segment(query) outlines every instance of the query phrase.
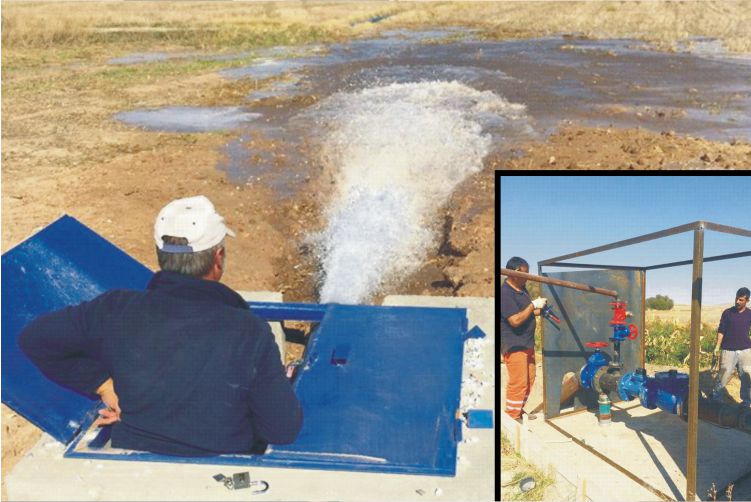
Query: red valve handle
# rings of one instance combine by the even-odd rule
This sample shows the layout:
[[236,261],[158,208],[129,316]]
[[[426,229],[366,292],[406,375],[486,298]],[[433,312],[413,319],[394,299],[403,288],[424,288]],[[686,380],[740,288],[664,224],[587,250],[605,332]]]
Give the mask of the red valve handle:
[[636,339],[638,335],[638,327],[634,324],[630,324],[629,327],[629,333],[628,337],[631,341],[632,340]]
[[585,345],[589,348],[603,348],[609,346],[608,342],[587,342]]

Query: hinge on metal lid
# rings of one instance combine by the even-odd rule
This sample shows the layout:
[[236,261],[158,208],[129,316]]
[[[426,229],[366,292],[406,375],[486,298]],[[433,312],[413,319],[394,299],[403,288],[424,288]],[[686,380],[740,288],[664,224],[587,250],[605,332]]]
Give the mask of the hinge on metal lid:
[[475,325],[473,328],[465,332],[463,336],[463,340],[465,341],[471,338],[485,338],[486,334],[479,326]]
[[467,419],[467,428],[493,428],[493,410],[473,409],[467,411],[465,415]]

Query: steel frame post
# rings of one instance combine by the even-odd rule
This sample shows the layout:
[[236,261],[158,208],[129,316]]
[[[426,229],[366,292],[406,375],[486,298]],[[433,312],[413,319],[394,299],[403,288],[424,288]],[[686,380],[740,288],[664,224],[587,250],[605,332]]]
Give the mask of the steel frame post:
[[[546,376],[544,358],[544,350],[541,350],[541,362],[543,374],[543,382],[546,381]],[[548,413],[547,405],[547,401],[545,397],[545,393],[543,388],[543,404],[542,402],[543,410],[543,416],[547,417]],[[541,338],[541,347],[545,347],[545,325],[546,324],[542,323]],[[538,275],[542,277],[542,265],[538,264]]]
[[704,241],[704,225],[702,221],[694,231],[692,286],[692,297],[691,308],[689,386],[688,420],[687,455],[687,478],[686,501],[695,501],[696,493],[697,467],[698,421],[699,373],[700,335],[701,331],[701,305]]
[[643,333],[646,328],[646,274],[647,274],[646,270],[642,270],[641,283],[641,324],[642,336],[640,337],[641,367],[646,368],[646,338]]

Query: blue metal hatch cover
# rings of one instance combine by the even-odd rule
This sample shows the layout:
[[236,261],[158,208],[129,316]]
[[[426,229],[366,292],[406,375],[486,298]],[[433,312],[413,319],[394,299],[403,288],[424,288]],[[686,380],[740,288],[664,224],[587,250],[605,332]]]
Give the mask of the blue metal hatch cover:
[[304,410],[304,426],[296,442],[286,446],[276,446],[264,456],[263,463],[281,461],[291,465],[333,469],[442,475],[454,475],[456,463],[455,415],[459,406],[463,351],[463,335],[466,331],[466,311],[462,309],[351,306],[332,304],[309,344],[303,370],[294,386]]
[[30,238],[2,255],[2,402],[60,441],[66,443],[72,439],[88,415],[94,412],[94,402],[87,397],[65,388],[47,379],[21,352],[17,343],[17,337],[24,327],[39,315],[94,298],[109,289],[118,288],[144,289],[152,275],[151,271],[72,217],[64,216]]

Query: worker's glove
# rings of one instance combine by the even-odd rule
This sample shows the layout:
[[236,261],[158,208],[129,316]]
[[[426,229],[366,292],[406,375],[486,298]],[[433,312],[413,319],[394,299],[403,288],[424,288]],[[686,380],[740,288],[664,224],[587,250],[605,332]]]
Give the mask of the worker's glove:
[[720,351],[720,347],[719,346],[715,346],[713,352],[714,355],[718,355]]
[[547,303],[547,299],[543,298],[538,298],[532,301],[534,308],[535,309],[540,309],[544,307]]

